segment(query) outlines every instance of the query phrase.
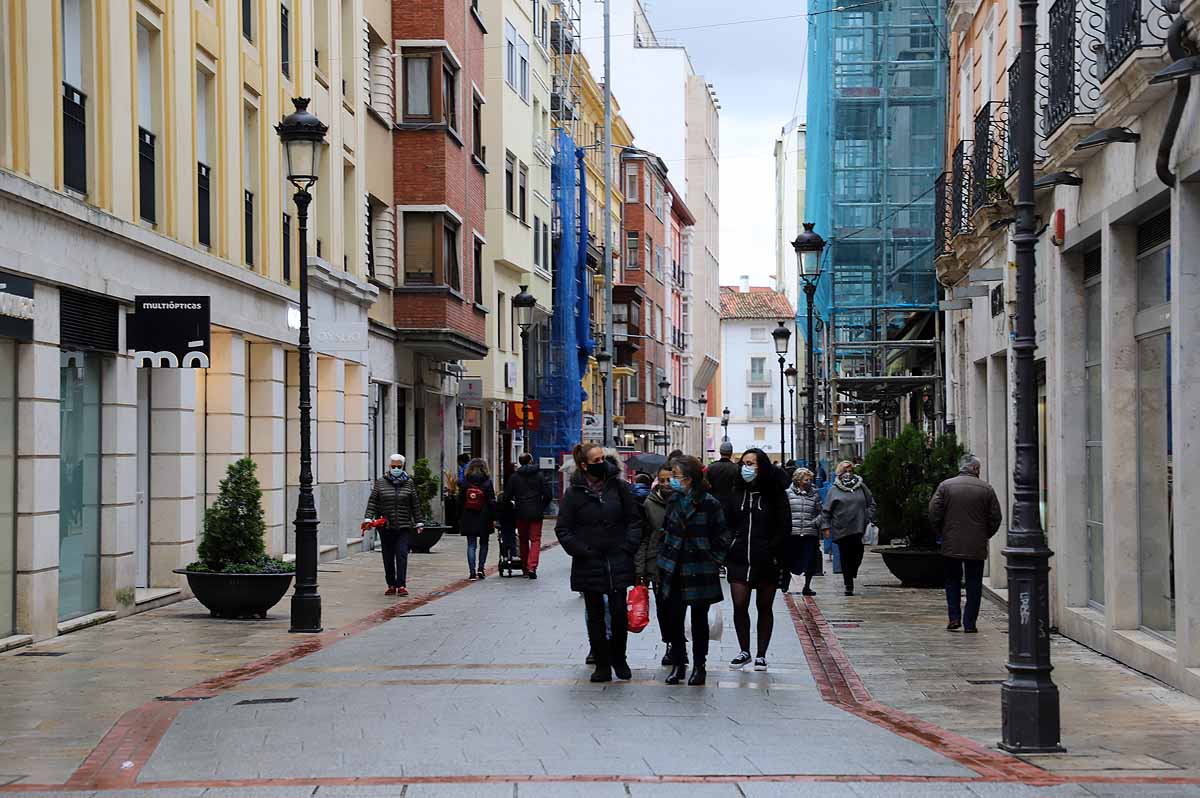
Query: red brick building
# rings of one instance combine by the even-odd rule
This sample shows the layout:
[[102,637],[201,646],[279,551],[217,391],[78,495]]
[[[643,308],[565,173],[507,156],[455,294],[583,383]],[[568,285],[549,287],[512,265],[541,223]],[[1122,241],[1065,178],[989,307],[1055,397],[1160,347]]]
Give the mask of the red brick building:
[[399,342],[431,360],[469,360],[485,357],[486,300],[482,291],[481,254],[485,231],[485,152],[481,141],[484,98],[475,87],[484,86],[484,25],[471,0],[394,0],[393,5],[393,32],[399,50],[395,74],[398,104],[394,146],[394,192],[397,216],[398,262],[395,298],[395,322]]

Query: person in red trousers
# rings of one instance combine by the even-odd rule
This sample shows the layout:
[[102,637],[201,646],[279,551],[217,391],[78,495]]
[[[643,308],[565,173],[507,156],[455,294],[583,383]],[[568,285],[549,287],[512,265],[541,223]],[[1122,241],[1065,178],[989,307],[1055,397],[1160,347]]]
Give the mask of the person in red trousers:
[[520,466],[509,478],[504,489],[504,496],[515,508],[516,524],[519,537],[519,549],[524,573],[530,579],[536,579],[540,553],[542,529],[544,514],[551,501],[550,486],[533,463],[533,456],[524,452],[519,459]]

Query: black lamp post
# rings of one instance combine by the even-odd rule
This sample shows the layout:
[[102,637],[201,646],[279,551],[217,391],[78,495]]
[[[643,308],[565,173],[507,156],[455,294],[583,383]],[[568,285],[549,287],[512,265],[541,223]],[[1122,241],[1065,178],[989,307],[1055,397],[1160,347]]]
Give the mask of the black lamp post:
[[728,427],[731,413],[727,405],[723,410],[721,416],[721,425],[723,429],[723,442],[729,442],[728,431]]
[[663,416],[664,430],[663,434],[664,456],[669,452],[669,442],[667,432],[668,427],[667,416],[667,407],[671,383],[664,378],[658,384],[663,411]]
[[1048,571],[1051,553],[1041,524],[1036,371],[1035,289],[1037,227],[1035,217],[1034,182],[1036,39],[1038,0],[1020,0],[1019,79],[1012,102],[1018,123],[1014,141],[1017,150],[1018,172],[1014,241],[1017,272],[1016,328],[1012,346],[1015,360],[1016,457],[1013,475],[1014,499],[1004,555],[1007,559],[1009,674],[1001,688],[1002,718],[1002,749],[1021,754],[1061,751],[1059,692],[1051,677]]
[[807,313],[806,326],[807,330],[806,373],[807,414],[806,433],[807,437],[806,456],[809,462],[809,468],[816,470],[815,370],[813,321],[814,299],[821,270],[821,256],[826,243],[822,237],[813,231],[813,223],[804,222],[804,231],[798,235],[793,244],[799,260],[799,271],[804,284]]
[[319,522],[313,492],[311,437],[311,352],[309,322],[307,252],[307,216],[312,197],[309,191],[318,179],[319,163],[328,127],[308,111],[309,98],[294,98],[295,111],[277,125],[276,130],[284,146],[286,177],[298,191],[294,196],[298,217],[300,326],[298,339],[299,359],[300,486],[294,523],[296,542],[296,579],[291,604],[290,632],[312,633],[321,632],[321,600],[317,587],[318,535]]
[[788,405],[791,410],[792,418],[792,422],[789,426],[789,440],[791,445],[790,450],[794,460],[796,456],[795,419],[795,406],[794,393],[797,386],[797,382],[798,372],[794,364],[789,364],[785,372],[785,375],[788,388]]
[[529,413],[528,396],[529,368],[528,338],[530,328],[533,322],[533,314],[537,299],[527,291],[528,286],[520,286],[520,292],[512,298],[513,313],[519,328],[522,344],[522,440],[523,452],[531,452],[532,447],[529,438],[528,417]]
[[[607,367],[612,358],[608,351],[600,350],[595,356],[602,386],[601,392],[602,400],[603,430],[607,431],[609,428],[609,414],[607,380]],[[606,440],[604,442],[606,446],[610,444],[610,441]],[[602,438],[607,433],[602,433]]]
[[780,433],[781,439],[780,461],[782,465],[786,452],[785,436],[786,432],[786,407],[784,395],[785,387],[784,373],[785,369],[785,356],[788,351],[791,331],[786,328],[785,322],[781,320],[771,334],[774,340],[775,350],[778,356],[780,379],[781,424]]

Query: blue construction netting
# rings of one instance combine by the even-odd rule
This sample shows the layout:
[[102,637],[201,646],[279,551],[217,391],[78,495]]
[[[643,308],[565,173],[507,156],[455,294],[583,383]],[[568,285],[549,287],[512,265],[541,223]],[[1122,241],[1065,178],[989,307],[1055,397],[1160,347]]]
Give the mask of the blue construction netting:
[[[807,129],[807,216],[827,241],[816,299],[816,314],[832,326],[836,373],[854,372],[879,374],[885,367],[869,343],[899,335],[915,311],[935,311],[938,299],[934,265],[935,181],[942,171],[947,59],[943,4],[926,0],[899,0],[841,5],[830,0],[810,0]],[[802,308],[797,319],[803,325],[806,314]]]
[[[579,304],[576,316],[576,339],[578,346],[579,372],[581,376],[586,372],[588,360],[595,348],[595,342],[591,335],[590,310],[590,294],[588,287],[590,276],[587,267],[587,251],[589,235],[589,223],[587,214],[583,213],[579,215],[579,228],[577,262],[575,271]],[[588,199],[585,160],[585,151],[579,147],[576,152],[578,183],[579,208],[588,208]],[[581,385],[581,402],[586,402],[588,397]]]
[[554,208],[558,223],[553,252],[553,311],[550,324],[549,362],[544,365],[539,386],[540,410],[539,429],[533,441],[533,452],[536,457],[558,458],[579,442],[582,428],[581,379],[577,317],[579,301],[580,272],[587,264],[580,257],[580,239],[577,229],[577,208],[587,204],[576,205],[578,150],[572,138],[564,130],[558,130],[551,177]]

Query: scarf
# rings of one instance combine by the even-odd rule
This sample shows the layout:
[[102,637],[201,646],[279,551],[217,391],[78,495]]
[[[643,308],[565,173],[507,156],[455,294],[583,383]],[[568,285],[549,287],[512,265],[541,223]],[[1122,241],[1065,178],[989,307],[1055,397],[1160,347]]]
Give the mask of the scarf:
[[851,492],[859,488],[862,484],[862,478],[852,472],[848,471],[837,477],[835,485],[840,489],[847,492]]

